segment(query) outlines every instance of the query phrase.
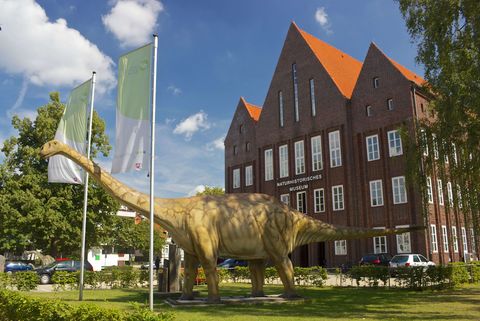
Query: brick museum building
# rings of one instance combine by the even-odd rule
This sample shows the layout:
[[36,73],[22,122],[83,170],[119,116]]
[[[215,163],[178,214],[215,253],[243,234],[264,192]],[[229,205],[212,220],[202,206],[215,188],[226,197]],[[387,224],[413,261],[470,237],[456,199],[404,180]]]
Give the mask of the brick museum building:
[[415,119],[431,117],[428,107],[428,96],[422,90],[423,79],[390,58],[372,42],[364,60],[360,61],[300,29],[293,22],[289,29],[262,108],[240,99],[225,140],[225,185],[227,193],[264,193],[274,196],[301,212],[332,224],[356,227],[387,228],[427,225],[426,231],[358,240],[315,243],[300,247],[292,253],[293,264],[299,266],[356,264],[362,256],[368,253],[420,253],[437,263],[465,260],[476,252],[472,229],[466,227],[458,210],[447,210],[447,202],[451,202],[456,189],[450,182],[443,182],[434,174],[427,178],[429,215],[427,223],[422,213],[423,199],[417,189],[406,181],[406,165],[405,145],[400,134],[400,128],[405,128],[414,136]]

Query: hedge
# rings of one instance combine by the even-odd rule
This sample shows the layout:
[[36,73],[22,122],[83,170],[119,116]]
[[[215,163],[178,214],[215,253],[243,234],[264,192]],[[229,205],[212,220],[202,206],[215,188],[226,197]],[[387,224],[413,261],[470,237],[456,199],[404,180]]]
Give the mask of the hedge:
[[68,321],[72,320],[81,321],[167,321],[175,320],[173,313],[154,313],[147,309],[142,308],[137,304],[133,305],[133,312],[124,312],[102,308],[94,305],[84,304],[76,306],[55,300],[34,298],[25,296],[20,293],[6,290],[0,290],[0,320],[9,321],[15,321],[19,320],[26,321]]

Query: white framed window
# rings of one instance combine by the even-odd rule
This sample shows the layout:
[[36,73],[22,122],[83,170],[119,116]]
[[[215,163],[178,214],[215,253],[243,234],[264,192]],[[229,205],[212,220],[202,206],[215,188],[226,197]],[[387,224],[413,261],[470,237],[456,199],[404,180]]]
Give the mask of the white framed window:
[[315,93],[315,82],[313,78],[309,80],[310,88],[310,94],[311,110],[312,116],[316,116],[316,110]]
[[325,212],[325,196],[324,189],[322,188],[318,189],[315,189],[314,192],[314,212],[317,213],[321,212]]
[[421,141],[423,148],[423,154],[424,156],[428,156],[429,155],[428,144],[427,133],[426,135],[425,129],[421,129]]
[[335,255],[347,255],[347,244],[346,240],[338,240],[334,242],[335,248]]
[[279,121],[280,127],[284,127],[284,108],[283,95],[282,91],[279,91],[278,95],[279,113]]
[[378,88],[379,86],[379,79],[378,77],[374,77],[373,80],[373,86],[374,88]]
[[369,182],[370,186],[370,199],[371,207],[383,206],[384,204],[383,197],[383,193],[382,180],[375,180]]
[[322,169],[323,169],[322,150],[321,136],[319,135],[311,138],[311,142],[312,162],[312,170],[314,171],[318,171]]
[[297,210],[302,213],[307,213],[306,198],[306,192],[304,191],[300,192],[297,192],[296,196],[297,200]]
[[438,146],[436,136],[435,134],[432,134],[432,139],[434,155],[434,159],[437,160],[439,157]]
[[457,253],[459,252],[458,243],[458,239],[457,230],[456,226],[452,226],[452,237],[453,249],[455,253]]
[[245,186],[249,186],[253,185],[253,166],[251,165],[245,167]]
[[452,144],[452,148],[453,156],[454,163],[457,164],[457,153],[456,146],[453,142]]
[[448,253],[449,251],[449,246],[448,231],[447,227],[444,225],[442,225],[442,233],[443,247],[443,251],[444,253]]
[[[385,236],[376,236],[378,237],[373,237],[373,241],[374,251],[375,254],[384,253],[388,252],[387,251],[387,237]],[[377,227],[379,228],[374,228],[377,229],[384,229],[384,227]]]
[[442,181],[441,179],[437,179],[437,188],[439,203],[440,205],[444,205],[444,201],[443,190]]
[[431,177],[427,177],[426,181],[427,189],[428,202],[432,204],[433,204],[433,191]]
[[333,167],[338,167],[342,165],[341,150],[340,133],[341,132],[337,130],[329,133],[329,139],[330,161],[330,167],[335,168]]
[[305,173],[305,167],[304,146],[304,141],[303,140],[295,142],[294,146],[295,150],[295,174],[297,175]]
[[280,201],[285,204],[288,205],[290,205],[290,195],[288,194],[284,194],[280,195]]
[[366,116],[369,117],[373,116],[373,112],[372,107],[371,105],[367,105],[366,108],[365,113],[366,111]]
[[453,207],[453,195],[452,184],[451,182],[447,182],[447,194],[449,206]]
[[402,155],[403,153],[401,138],[400,133],[398,130],[392,130],[387,133],[388,137],[389,145],[389,156],[392,157]]
[[468,246],[467,235],[465,227],[461,227],[462,240],[463,246],[463,251],[464,253],[468,253]]
[[233,170],[233,188],[239,188],[240,186],[240,169],[238,168]]
[[476,246],[474,230],[473,228],[470,228],[471,245],[471,251],[472,253],[476,253]]
[[295,121],[298,122],[299,120],[299,108],[298,91],[297,72],[296,68],[296,64],[292,64],[292,74],[293,82],[294,102],[294,111]]
[[283,146],[279,146],[279,177],[281,178],[288,177],[289,175],[288,153],[288,145],[281,145]]
[[273,170],[273,151],[272,149],[268,149],[264,151],[265,164],[264,162],[265,168],[265,181],[268,181],[273,180],[274,175]]
[[431,226],[431,240],[432,252],[436,253],[437,251],[438,253],[438,245],[437,236],[436,227],[433,223]]
[[387,99],[387,110],[392,111],[394,108],[393,99],[389,98],[391,99]]
[[[396,235],[397,247],[397,253],[401,254],[402,253],[411,253],[411,239],[410,232],[406,232],[406,233]],[[400,226],[396,226],[396,228],[405,228],[410,227],[407,225],[404,225]]]
[[378,135],[372,135],[366,137],[367,158],[368,161],[372,161],[380,159],[380,153],[379,148]]
[[344,196],[343,185],[335,185],[337,186],[332,186],[332,197],[333,211],[337,211],[344,210]]
[[461,191],[460,186],[459,184],[456,185],[457,189],[457,197],[458,207],[461,208],[463,207],[462,199],[462,195]]
[[393,203],[396,204],[400,204],[407,203],[407,197],[405,183],[405,177],[403,176],[399,176],[397,177],[393,177],[392,180],[392,185]]

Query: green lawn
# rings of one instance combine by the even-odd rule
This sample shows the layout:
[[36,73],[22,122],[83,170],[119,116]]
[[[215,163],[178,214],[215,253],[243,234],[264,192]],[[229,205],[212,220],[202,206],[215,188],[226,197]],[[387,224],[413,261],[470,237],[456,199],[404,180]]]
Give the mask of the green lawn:
[[[268,304],[260,305],[239,305],[185,308],[171,308],[158,299],[155,305],[155,311],[174,311],[177,320],[239,320],[338,320],[476,320],[480,319],[480,285],[474,285],[451,290],[437,291],[413,291],[401,289],[345,288],[299,288],[299,292],[302,296],[313,299],[307,303]],[[93,303],[106,307],[127,310],[131,307],[129,302],[147,303],[148,294],[146,289],[130,290],[87,290],[84,294],[85,302]],[[30,292],[29,295],[48,298],[57,298],[77,305],[78,291],[67,291],[55,293],[46,293]],[[246,284],[221,284],[221,295],[240,295],[247,294],[250,286]],[[281,286],[266,286],[266,294],[281,293]],[[202,296],[206,296],[206,286],[201,286],[196,289],[200,291]]]

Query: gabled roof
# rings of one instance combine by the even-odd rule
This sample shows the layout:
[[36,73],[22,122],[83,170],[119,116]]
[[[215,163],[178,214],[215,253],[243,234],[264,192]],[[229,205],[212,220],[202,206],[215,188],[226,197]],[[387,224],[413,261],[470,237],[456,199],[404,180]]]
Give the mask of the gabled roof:
[[245,101],[246,100],[242,97],[241,96],[241,101],[244,105],[248,112],[251,118],[256,122],[259,120],[262,109],[261,107],[251,104]]
[[371,46],[373,46],[385,56],[392,64],[404,77],[420,86],[424,85],[426,81],[426,80],[421,77],[392,59],[388,56],[373,42],[372,41]]
[[387,56],[387,57],[394,66],[409,80],[415,83],[419,86],[421,86],[425,84],[426,80],[421,77],[395,61]]
[[342,94],[347,98],[351,98],[351,96],[362,67],[362,62],[354,58],[308,33],[302,30],[292,21],[292,25],[297,29],[322,65],[328,73]]

